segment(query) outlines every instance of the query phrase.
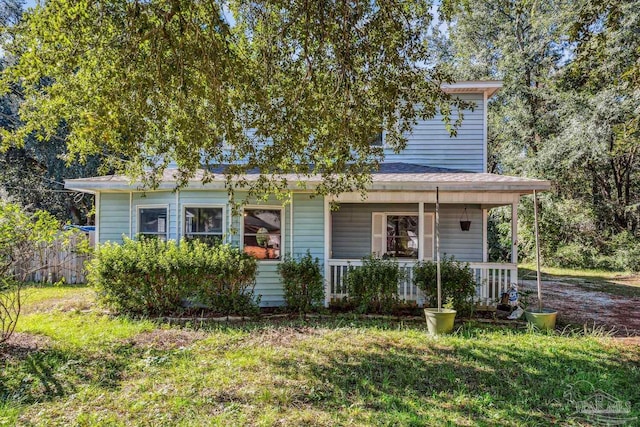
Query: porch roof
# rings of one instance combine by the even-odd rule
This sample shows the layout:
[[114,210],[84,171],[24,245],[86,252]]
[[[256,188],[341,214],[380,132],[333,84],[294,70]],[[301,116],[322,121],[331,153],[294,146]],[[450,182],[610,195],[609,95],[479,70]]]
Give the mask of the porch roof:
[[[443,191],[471,191],[508,192],[527,194],[534,190],[541,191],[550,190],[551,181],[487,173],[479,173],[406,163],[382,163],[379,170],[372,173],[372,182],[369,191],[433,191],[438,187]],[[133,181],[125,175],[107,175],[95,177],[65,180],[65,188],[85,192],[116,191],[136,191],[141,189],[141,183]],[[190,180],[187,188],[197,190],[216,190],[225,189],[224,165],[208,171],[198,170],[195,177]],[[295,174],[264,174],[268,176],[288,180],[291,190],[300,190],[304,187],[311,190],[322,181],[322,176],[318,174],[301,175]],[[158,189],[164,190],[176,188],[178,169],[169,168],[164,171],[163,177]],[[258,180],[261,173],[257,170],[251,170],[237,178],[250,182]],[[202,182],[206,176],[207,182]]]

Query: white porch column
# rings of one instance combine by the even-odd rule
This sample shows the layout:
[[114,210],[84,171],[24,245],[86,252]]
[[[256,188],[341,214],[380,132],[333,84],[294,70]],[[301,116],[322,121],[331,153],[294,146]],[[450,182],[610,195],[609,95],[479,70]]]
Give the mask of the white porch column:
[[514,265],[518,263],[518,258],[517,235],[518,211],[519,195],[514,200],[511,205],[512,209],[512,222],[511,226],[512,242],[512,252],[511,261]]
[[484,208],[482,210],[482,234],[483,238],[482,245],[482,250],[483,254],[482,256],[483,262],[487,263],[489,258],[488,253],[488,209]]
[[94,243],[95,249],[98,249],[100,242],[100,198],[101,192],[96,192],[94,197],[95,209],[94,219],[95,233],[95,241]]
[[419,226],[418,252],[418,260],[420,261],[424,260],[424,244],[425,240],[424,235],[425,228],[424,219],[424,202],[419,202],[418,206],[419,212],[418,224]]
[[331,272],[329,264],[329,260],[331,257],[331,219],[330,204],[328,196],[324,196],[324,201],[324,269],[325,291],[325,307],[329,306],[331,295]]

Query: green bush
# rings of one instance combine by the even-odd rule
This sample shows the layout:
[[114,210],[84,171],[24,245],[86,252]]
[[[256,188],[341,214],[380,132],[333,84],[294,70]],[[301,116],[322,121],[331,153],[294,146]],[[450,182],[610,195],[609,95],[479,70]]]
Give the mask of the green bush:
[[257,303],[254,299],[252,286],[256,271],[256,260],[238,250],[227,245],[212,247],[198,241],[189,242],[182,240],[179,245],[174,241],[165,242],[159,239],[149,239],[133,240],[125,238],[124,244],[108,243],[101,246],[89,266],[89,282],[97,288],[99,299],[106,305],[119,312],[140,315],[164,315],[182,311],[184,300],[195,297],[216,312],[244,314],[257,308]]
[[548,260],[551,265],[574,268],[591,268],[595,267],[595,260],[597,256],[597,251],[593,248],[577,243],[572,243],[570,244],[559,247],[554,255]]
[[214,311],[226,315],[234,314],[243,315],[253,315],[258,313],[260,296],[256,297],[254,293],[254,288],[257,271],[257,262],[255,258],[245,253],[241,250],[228,244],[224,244],[211,247],[206,244],[194,241],[192,245],[192,255],[198,262],[197,267],[198,285],[195,289],[196,299]]
[[[445,255],[441,261],[441,279],[442,303],[451,301],[454,309],[460,313],[468,312],[471,310],[476,290],[476,284],[473,272],[468,266],[468,264],[459,262],[452,256],[448,257]],[[437,307],[437,267],[435,261],[424,261],[416,264],[413,273],[414,284],[424,292],[429,307]]]
[[398,288],[400,281],[405,277],[396,260],[390,259],[381,259],[370,256],[363,258],[363,265],[359,267],[351,267],[344,279],[349,297],[349,301],[353,304],[356,310],[361,313],[391,313],[398,304]]
[[282,278],[284,289],[284,296],[287,307],[290,311],[297,312],[303,314],[317,310],[322,307],[324,300],[324,288],[323,277],[318,258],[313,258],[308,250],[306,255],[298,260],[287,256],[278,266],[278,272]]
[[133,240],[126,238],[122,244],[107,242],[98,249],[88,268],[88,282],[97,288],[99,300],[109,307],[119,312],[134,314],[155,315],[172,313],[181,309],[183,301],[195,285],[195,275],[192,267],[195,262],[190,256],[190,245],[179,245],[174,241],[165,242],[159,239],[149,239]]

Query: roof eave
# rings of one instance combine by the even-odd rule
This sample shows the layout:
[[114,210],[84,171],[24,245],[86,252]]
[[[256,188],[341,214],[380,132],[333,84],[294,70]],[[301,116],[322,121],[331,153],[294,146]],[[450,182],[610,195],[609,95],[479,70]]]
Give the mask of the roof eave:
[[[444,181],[374,181],[368,191],[435,191],[436,187],[443,191],[482,191],[515,192],[526,194],[536,191],[548,191],[551,187],[551,182],[543,180],[529,180],[521,182],[466,182]],[[175,181],[166,181],[159,184],[157,188],[150,190],[143,190],[140,183],[112,182],[114,181],[95,182],[76,180],[65,182],[65,188],[70,190],[89,193],[104,192],[133,191],[160,191],[173,190],[177,187]],[[183,189],[196,190],[226,190],[226,183],[222,181],[212,181],[204,184],[199,181],[192,181]],[[315,188],[319,181],[306,181],[304,187],[297,182],[290,181],[289,189],[293,191],[302,191]]]

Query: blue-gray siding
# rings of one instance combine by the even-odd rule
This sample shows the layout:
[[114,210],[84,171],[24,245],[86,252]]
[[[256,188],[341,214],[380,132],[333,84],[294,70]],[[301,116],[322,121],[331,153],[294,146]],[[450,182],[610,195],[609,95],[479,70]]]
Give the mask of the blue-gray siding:
[[411,163],[476,172],[483,172],[485,162],[484,141],[484,102],[482,94],[459,94],[460,99],[475,103],[474,111],[464,110],[462,126],[458,130],[456,137],[451,137],[444,124],[440,115],[435,116],[432,120],[419,121],[411,133],[407,135],[408,140],[406,148],[397,154],[390,149],[385,149],[385,161]]
[[418,212],[418,204],[405,204],[355,203],[353,204],[341,204],[339,210],[332,212],[332,249],[331,258],[337,259],[346,258],[359,258],[371,254],[372,226],[372,212]]
[[[418,212],[418,204],[385,204],[353,203],[351,204],[342,204],[339,210],[332,213],[332,258],[338,259],[359,258],[371,254],[371,238],[372,212]],[[440,214],[440,237],[442,254],[453,255],[460,260],[470,262],[482,262],[482,212],[478,205],[468,205],[467,214],[472,226],[469,231],[462,231],[459,222],[464,209],[464,205],[441,205]],[[435,205],[425,204],[425,213],[435,212]]]
[[[133,236],[138,232],[138,208],[142,206],[163,206],[168,208],[168,235],[170,239],[179,239],[184,233],[184,210],[186,206],[201,205],[210,205],[223,206],[225,210],[225,240],[239,246],[241,242],[241,216],[236,215],[230,218],[231,213],[226,191],[207,191],[185,190],[177,193],[169,191],[143,192],[134,192],[131,199],[132,203],[130,210],[130,193],[101,193],[100,198],[99,227],[99,242],[103,243],[107,241],[122,242],[122,235],[130,236],[130,223]],[[309,249],[314,257],[324,260],[324,204],[322,198],[310,198],[308,194],[300,194],[293,195],[293,251],[291,247],[291,232],[292,204],[285,205],[281,247],[282,254],[292,253],[296,256],[303,255]],[[278,306],[284,303],[282,285],[277,270],[278,261],[259,261],[255,292],[261,296],[261,306]],[[251,203],[255,205],[282,206],[283,202],[271,197],[267,202]],[[245,196],[238,193],[239,199]]]
[[108,241],[115,242],[122,242],[122,235],[129,235],[129,193],[100,193],[99,209],[98,216],[98,243],[104,243]]

